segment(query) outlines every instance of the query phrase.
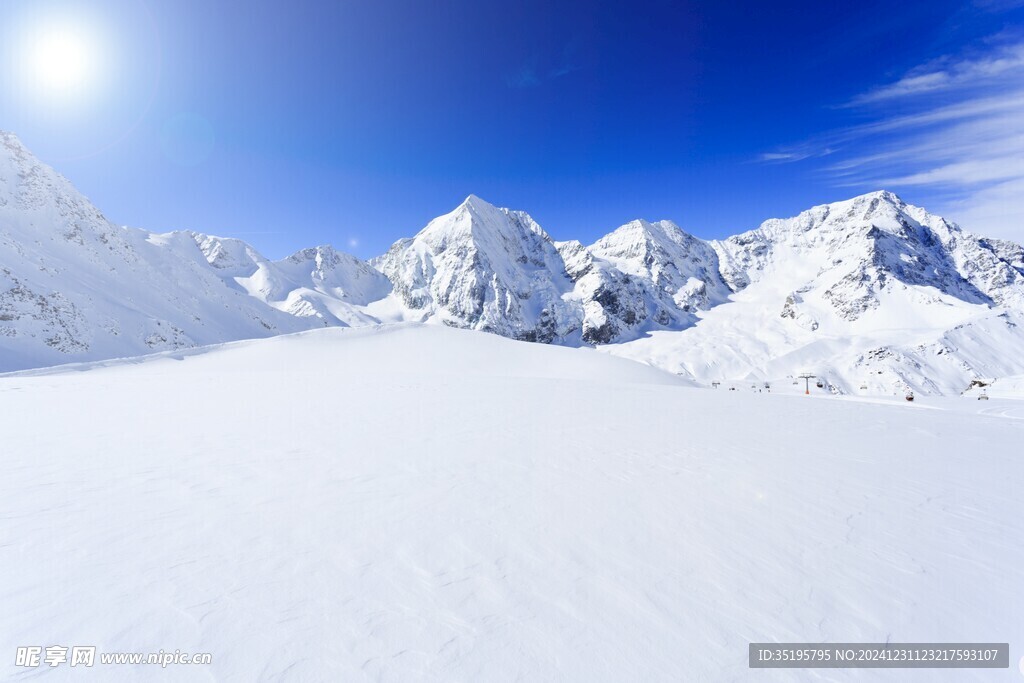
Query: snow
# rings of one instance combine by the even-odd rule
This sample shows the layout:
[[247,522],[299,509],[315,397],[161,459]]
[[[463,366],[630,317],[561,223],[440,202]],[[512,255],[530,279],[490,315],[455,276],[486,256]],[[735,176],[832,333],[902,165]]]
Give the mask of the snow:
[[400,240],[385,254],[372,262],[394,283],[395,296],[409,312],[407,319],[432,319],[439,323],[497,333],[508,337],[533,341],[557,341],[573,333],[579,326],[576,313],[563,297],[571,288],[562,260],[551,238],[528,214],[496,207],[471,194],[460,206],[450,213],[433,220],[413,238]]
[[716,381],[784,381],[806,371],[826,379],[830,391],[850,395],[960,395],[976,378],[1024,375],[1024,248],[1013,243],[982,238],[883,191],[815,207],[789,219],[770,219],[757,228],[714,243],[698,239],[670,221],[630,221],[588,246],[574,240],[556,243],[528,213],[497,207],[474,195],[409,238],[398,240],[386,254],[366,262],[322,244],[274,262],[241,240],[181,231],[162,235],[113,225],[62,176],[33,157],[11,133],[0,133],[0,372],[130,356],[330,327],[358,327],[401,322],[422,322],[488,332],[515,339],[571,346],[596,346],[610,353],[647,363],[706,385]]
[[[214,680],[469,680],[853,680],[942,681],[995,680],[986,670],[767,671],[747,669],[748,641],[1009,641],[1014,667],[1024,638],[1024,512],[1021,401],[918,397],[914,404],[695,388],[669,373],[591,350],[532,344],[438,326],[405,325],[352,329],[334,328],[150,356],[0,376],[5,472],[0,481],[0,566],[0,645],[96,644],[101,652],[173,650],[213,653],[213,664],[196,676]],[[6,663],[3,677],[112,681],[104,667],[19,670]],[[118,678],[183,680],[174,665],[119,670]]]
[[[145,353],[302,330],[311,327],[309,322],[265,305],[234,281],[226,282],[222,270],[211,266],[191,232],[161,235],[113,225],[64,178],[32,157],[14,136],[0,132],[0,371]],[[221,256],[227,269],[249,263],[254,270],[266,261],[244,242],[231,240]]]
[[[980,384],[971,387],[964,392],[965,397],[977,399],[980,394],[995,398],[1015,399],[1020,400],[1024,399],[1024,375],[979,379]],[[1024,418],[1024,403],[1020,403],[1020,416]],[[1005,405],[1014,405],[1012,402]]]
[[816,207],[791,219],[766,221],[760,228],[713,244],[719,255],[723,275],[736,291],[727,302],[698,313],[698,322],[682,330],[653,330],[639,339],[603,347],[608,352],[649,363],[705,383],[728,380],[782,381],[808,371],[823,377],[840,393],[902,394],[907,390],[936,395],[959,395],[976,377],[1017,375],[1024,372],[1024,308],[1016,303],[1024,291],[1024,265],[1012,250],[999,257],[988,241],[978,239],[920,208],[907,205],[889,192],[876,192],[842,202]]
[[674,304],[683,310],[704,309],[724,302],[732,292],[719,273],[718,257],[711,245],[688,234],[671,221],[660,221],[653,223],[643,220],[635,220],[617,229],[599,240],[588,248],[595,256],[608,260],[621,272],[651,282],[653,292],[671,295]]

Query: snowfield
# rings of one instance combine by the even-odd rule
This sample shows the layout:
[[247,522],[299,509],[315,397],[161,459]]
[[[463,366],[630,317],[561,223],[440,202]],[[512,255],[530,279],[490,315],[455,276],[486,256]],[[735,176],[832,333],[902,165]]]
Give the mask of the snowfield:
[[[0,677],[12,680],[568,681],[873,680],[914,681],[1017,680],[1024,639],[1024,413],[1012,399],[929,398],[868,401],[695,388],[671,374],[596,351],[526,343],[438,326],[402,325],[353,329],[333,328],[148,357],[0,376],[4,476],[0,477]],[[751,670],[746,667],[750,641],[1010,642],[1011,670]],[[209,651],[212,666],[13,667],[16,646],[96,644],[100,652]]]

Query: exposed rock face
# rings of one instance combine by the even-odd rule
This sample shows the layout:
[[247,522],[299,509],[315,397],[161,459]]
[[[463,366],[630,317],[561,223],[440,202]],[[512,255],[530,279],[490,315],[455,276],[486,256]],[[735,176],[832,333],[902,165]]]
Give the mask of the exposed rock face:
[[[803,292],[819,290],[842,318],[854,321],[867,311],[879,307],[879,293],[910,285],[934,288],[938,292],[968,303],[1020,306],[1024,299],[1024,256],[1018,244],[981,239],[920,208],[908,205],[891,192],[876,192],[842,202],[815,207],[791,219],[771,219],[756,230],[713,243],[722,263],[722,276],[737,291],[767,277],[777,277],[782,270],[794,271],[813,263],[819,270],[800,285]],[[795,316],[795,299],[788,307],[789,317]]]
[[725,301],[732,291],[721,276],[717,254],[711,245],[688,234],[670,221],[649,222],[637,219],[621,227],[596,242],[590,249],[595,255],[612,263],[619,270],[649,283],[652,293],[665,303],[685,312],[708,309]]
[[669,296],[657,297],[653,285],[642,278],[622,271],[610,260],[597,256],[594,250],[585,247],[576,240],[558,244],[566,266],[566,270],[574,282],[573,298],[582,308],[582,342],[589,344],[604,344],[628,339],[653,326],[666,327],[688,323],[690,318],[677,309]]
[[573,288],[563,260],[548,234],[526,213],[497,208],[473,195],[452,212],[433,221],[414,237],[396,242],[388,252],[373,262],[393,283],[395,294],[405,306],[425,319],[435,317],[450,325],[487,331],[518,339],[547,342],[569,339],[579,330],[581,319],[578,308],[563,298]]
[[641,220],[625,225],[588,248],[575,240],[556,244],[526,213],[497,208],[472,195],[453,212],[434,220],[414,238],[397,241],[388,253],[373,262],[394,284],[394,291],[404,305],[425,319],[438,318],[446,324],[494,332],[515,338],[546,342],[600,344],[627,340],[647,330],[680,328],[693,323],[692,313],[725,301],[731,290],[718,273],[717,255],[710,245],[689,235],[670,222],[650,223]]

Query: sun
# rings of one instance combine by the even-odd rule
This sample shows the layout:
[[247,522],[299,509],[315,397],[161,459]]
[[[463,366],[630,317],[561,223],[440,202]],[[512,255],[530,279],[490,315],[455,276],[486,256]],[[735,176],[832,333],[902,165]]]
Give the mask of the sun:
[[61,96],[74,96],[88,91],[96,76],[98,56],[98,49],[93,39],[85,30],[72,26],[52,26],[39,31],[31,39],[28,46],[28,65],[31,79],[37,89],[50,95]]

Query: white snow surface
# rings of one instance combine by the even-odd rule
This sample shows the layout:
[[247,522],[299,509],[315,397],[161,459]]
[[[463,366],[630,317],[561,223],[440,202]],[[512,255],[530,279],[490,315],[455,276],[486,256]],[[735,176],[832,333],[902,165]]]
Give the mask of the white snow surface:
[[[985,681],[1013,679],[1013,670],[748,670],[748,641],[1010,642],[1014,668],[1024,642],[1024,516],[1023,401],[920,397],[916,402],[833,400],[742,391],[700,389],[659,370],[589,350],[517,342],[438,326],[401,325],[356,329],[335,328],[146,357],[0,376],[4,469],[0,487],[0,650],[8,654],[0,673],[7,680],[554,681],[806,680]],[[30,644],[95,644],[101,652],[212,652],[213,665],[17,669],[13,649]]]

